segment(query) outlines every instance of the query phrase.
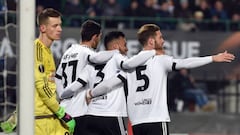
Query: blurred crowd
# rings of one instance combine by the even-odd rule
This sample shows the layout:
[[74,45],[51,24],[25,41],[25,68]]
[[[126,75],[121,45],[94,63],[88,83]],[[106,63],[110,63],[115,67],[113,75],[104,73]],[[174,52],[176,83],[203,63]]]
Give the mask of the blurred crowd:
[[[203,30],[225,31],[227,29],[233,31],[239,30],[240,28],[239,21],[240,23],[240,0],[36,0],[36,14],[43,10],[44,8],[51,7],[58,10],[62,12],[64,19],[70,19],[70,26],[75,27],[80,26],[81,22],[79,18],[83,16],[88,17],[97,17],[102,16],[109,17],[111,21],[106,25],[110,27],[115,27],[119,26],[124,27],[129,27],[129,21],[121,21],[121,25],[119,25],[119,19],[113,19],[117,22],[113,22],[111,17],[145,17],[151,17],[160,25],[162,29],[172,30],[176,30],[177,28],[188,31]],[[4,6],[6,0],[0,0],[0,10],[16,10],[16,2],[19,0],[7,0],[7,6]],[[147,18],[140,21],[136,21],[133,27],[139,27],[142,23],[146,23]]]
[[[67,18],[73,15],[80,15],[92,17],[100,16],[115,17],[119,16],[136,17],[146,17],[161,18],[164,20],[164,18],[168,18],[182,19],[183,21],[179,23],[172,21],[159,21],[159,25],[164,29],[174,30],[178,28],[185,30],[220,30],[218,31],[226,30],[226,20],[231,21],[230,30],[234,31],[239,29],[238,24],[240,20],[240,0],[62,0],[60,3],[59,0],[37,0],[37,12],[41,11],[44,7],[52,7],[59,10],[63,13],[64,17]],[[74,21],[69,25],[73,26],[77,26],[81,25],[76,21],[75,23]],[[142,24],[140,22],[134,26],[137,27]],[[124,25],[127,25],[125,21]]]

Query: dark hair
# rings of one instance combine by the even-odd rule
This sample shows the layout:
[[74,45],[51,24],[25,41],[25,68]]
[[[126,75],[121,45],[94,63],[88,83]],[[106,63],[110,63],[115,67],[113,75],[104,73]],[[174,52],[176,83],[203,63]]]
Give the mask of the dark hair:
[[123,32],[119,31],[112,31],[108,33],[107,33],[104,38],[104,45],[107,50],[108,47],[110,42],[121,37],[123,37],[124,39],[125,35]]
[[44,9],[41,13],[40,12],[37,18],[37,25],[39,25],[46,24],[48,19],[50,18],[48,17],[61,17],[62,16],[61,13],[56,10],[52,8],[48,8]]
[[101,32],[101,28],[100,24],[92,20],[88,20],[86,21],[82,24],[80,32],[81,32],[81,37],[82,41],[90,41],[92,37],[96,34],[99,35]]
[[142,26],[141,26],[137,33],[138,41],[141,43],[139,44],[145,45],[147,41],[150,37],[152,37],[156,36],[156,31],[160,30],[160,27],[154,24],[146,24]]

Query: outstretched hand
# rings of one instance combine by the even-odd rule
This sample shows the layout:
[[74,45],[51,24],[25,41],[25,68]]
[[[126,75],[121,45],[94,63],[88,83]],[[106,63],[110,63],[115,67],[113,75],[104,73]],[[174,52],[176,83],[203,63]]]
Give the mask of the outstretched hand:
[[218,54],[213,56],[213,61],[216,62],[230,62],[234,60],[235,58],[235,56],[233,54],[229,53],[226,51],[222,52],[224,53],[220,53]]

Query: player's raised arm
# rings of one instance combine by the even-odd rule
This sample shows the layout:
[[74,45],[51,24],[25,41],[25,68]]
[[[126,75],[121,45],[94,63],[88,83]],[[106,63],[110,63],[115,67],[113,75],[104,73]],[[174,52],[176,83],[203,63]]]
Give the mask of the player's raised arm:
[[80,89],[85,86],[86,86],[87,82],[88,84],[90,72],[89,70],[92,68],[90,65],[87,65],[81,72],[76,80],[69,85],[65,88],[63,89],[61,94],[60,97],[62,99],[64,99],[72,97],[76,91],[79,91],[84,89]]
[[173,69],[189,68],[193,68],[198,67],[214,62],[230,62],[235,59],[235,56],[233,54],[227,53],[225,50],[225,52],[217,54],[217,55],[201,57],[195,57],[183,59],[176,59],[172,60],[174,61],[172,69],[175,70]]
[[103,64],[107,62],[114,54],[115,53],[120,52],[117,50],[112,50],[110,51],[103,51],[96,53],[94,53],[90,55],[88,55],[88,61],[91,63],[99,64]]
[[121,66],[122,69],[131,69],[141,65],[145,63],[149,58],[153,57],[156,53],[156,51],[154,50],[147,50],[145,51],[141,51],[139,54],[135,55],[132,57],[128,59],[126,59],[122,61],[120,66]]
[[60,96],[61,99],[64,99],[72,97],[76,91],[81,90],[82,90],[81,88],[85,86],[87,83],[88,82],[86,82],[80,78],[78,78],[78,79],[69,85],[65,88]]
[[99,84],[93,89],[88,91],[87,96],[88,99],[91,98],[89,99],[103,95],[109,92],[111,92],[111,90],[114,90],[112,88],[122,84],[124,79],[126,78],[126,73],[122,71],[121,72],[106,80],[105,80]]

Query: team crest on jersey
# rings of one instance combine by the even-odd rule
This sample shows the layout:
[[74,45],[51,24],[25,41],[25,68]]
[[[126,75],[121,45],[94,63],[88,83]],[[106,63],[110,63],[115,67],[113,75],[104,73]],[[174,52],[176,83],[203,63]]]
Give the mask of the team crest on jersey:
[[65,134],[63,135],[70,135],[70,133],[69,132],[65,132]]
[[38,70],[39,68],[39,72],[44,73],[45,70],[44,65],[40,64],[42,65],[39,65]]

